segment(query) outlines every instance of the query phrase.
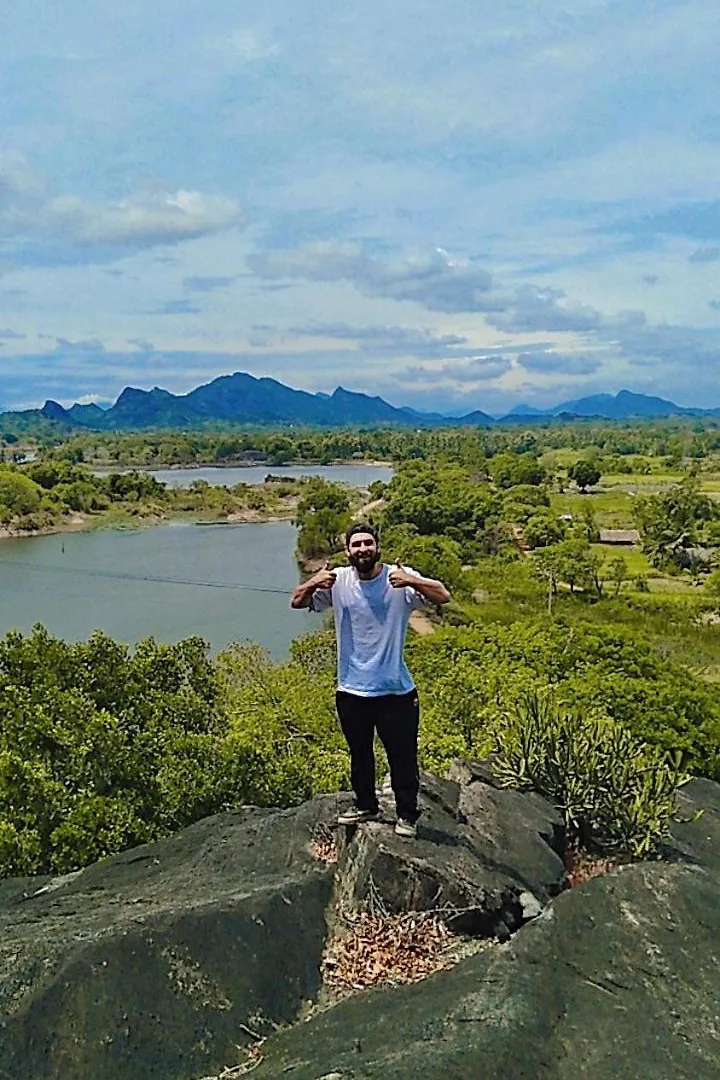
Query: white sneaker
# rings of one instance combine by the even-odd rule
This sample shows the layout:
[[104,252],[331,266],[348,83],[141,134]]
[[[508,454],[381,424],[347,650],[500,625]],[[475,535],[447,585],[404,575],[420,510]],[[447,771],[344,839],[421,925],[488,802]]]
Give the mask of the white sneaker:
[[339,825],[357,825],[366,822],[376,820],[379,815],[379,810],[361,810],[356,807],[352,807],[338,815],[337,821]]
[[401,818],[397,822],[395,828],[395,834],[404,838],[413,839],[417,837],[417,824]]

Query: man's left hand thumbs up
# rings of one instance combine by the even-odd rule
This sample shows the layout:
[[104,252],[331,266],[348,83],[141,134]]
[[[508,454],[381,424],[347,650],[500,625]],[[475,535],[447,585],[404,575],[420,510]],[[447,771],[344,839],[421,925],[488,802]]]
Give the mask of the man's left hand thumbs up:
[[404,587],[411,583],[410,575],[407,574],[400,559],[398,558],[389,573],[388,579],[392,587],[397,588]]

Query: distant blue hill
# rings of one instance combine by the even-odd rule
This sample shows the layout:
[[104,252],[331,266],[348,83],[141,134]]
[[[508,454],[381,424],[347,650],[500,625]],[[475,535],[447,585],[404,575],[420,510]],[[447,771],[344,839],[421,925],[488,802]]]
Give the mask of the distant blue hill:
[[523,403],[512,408],[507,415],[510,416],[539,416],[548,415],[546,411]]
[[556,419],[591,418],[614,420],[663,418],[673,416],[720,416],[720,408],[703,409],[696,407],[682,407],[669,400],[621,389],[616,395],[602,393],[562,402],[545,410],[540,410],[528,405],[518,405],[505,416],[498,418],[497,423],[517,423]]
[[181,396],[157,387],[149,391],[126,386],[112,406],[104,409],[92,404],[76,404],[67,410],[54,401],[47,401],[42,409],[2,414],[0,428],[23,430],[44,425],[54,430],[138,430],[154,428],[198,428],[220,423],[278,426],[412,426],[416,427],[514,425],[584,418],[619,420],[690,415],[720,416],[720,409],[685,408],[663,398],[622,390],[615,395],[599,394],[566,401],[544,411],[525,404],[515,406],[507,415],[496,419],[480,410],[457,416],[393,406],[380,397],[357,393],[338,386],[331,395],[294,389],[276,380],[239,372],[219,377]]
[[621,390],[615,395],[603,393],[561,403],[551,410],[552,414],[566,413],[586,417],[597,416],[610,419],[626,419],[634,417],[659,417],[677,415],[700,415],[704,413],[715,413],[719,410],[707,410],[681,407],[671,401],[658,397],[646,395],[625,390]]
[[239,372],[219,377],[183,395],[176,395],[158,387],[148,391],[130,387],[125,388],[111,407],[104,410],[92,405],[74,405],[66,410],[55,401],[47,401],[42,409],[5,415],[35,417],[40,421],[51,421],[56,427],[99,430],[133,430],[153,428],[186,428],[212,425],[216,423],[301,426],[371,426],[394,425],[422,427],[493,424],[493,418],[478,410],[461,417],[449,418],[441,413],[424,412],[393,406],[380,397],[357,393],[338,386],[331,395],[293,389],[272,378],[256,378],[248,373]]

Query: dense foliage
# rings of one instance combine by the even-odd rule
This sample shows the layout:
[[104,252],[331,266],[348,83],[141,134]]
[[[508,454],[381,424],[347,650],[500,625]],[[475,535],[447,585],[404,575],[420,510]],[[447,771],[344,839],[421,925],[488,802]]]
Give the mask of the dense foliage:
[[319,478],[310,478],[303,487],[302,494],[297,506],[295,518],[298,530],[297,550],[303,555],[308,556],[330,555],[342,547],[344,533],[350,522],[350,499],[347,489]]
[[701,539],[716,541],[717,537],[709,528],[720,516],[717,505],[701,490],[696,475],[690,475],[664,492],[637,498],[635,506],[635,518],[641,533],[643,548],[654,565],[660,567],[671,565],[678,567],[689,566],[702,560],[701,554],[692,550]]
[[239,779],[251,765],[250,758],[229,760],[221,735],[216,678],[201,641],[193,638],[172,647],[143,641],[133,653],[99,632],[87,642],[69,646],[39,627],[28,637],[12,632],[0,644],[0,872],[31,873],[68,870],[128,846],[153,839],[194,820],[234,797]]
[[[64,872],[123,848],[158,838],[205,815],[239,804],[290,805],[320,792],[347,788],[347,758],[334,713],[334,639],[326,630],[297,640],[290,661],[275,665],[258,646],[236,646],[212,662],[198,638],[167,646],[144,640],[133,651],[98,633],[86,642],[67,645],[38,627],[30,636],[9,633],[0,645],[0,874]],[[481,756],[499,745],[509,751],[519,735],[516,717],[525,695],[549,689],[566,714],[583,717],[583,736],[600,722],[618,744],[629,739],[644,763],[667,752],[679,755],[683,768],[720,779],[720,695],[692,679],[683,667],[665,662],[649,643],[635,641],[632,634],[590,626],[544,623],[533,618],[502,625],[448,627],[410,644],[410,661],[423,697],[422,765],[441,773],[456,756]],[[606,842],[621,839],[620,826],[596,817],[593,836]],[[591,787],[593,756],[576,753],[572,767]],[[643,833],[636,830],[624,837],[641,851]]]
[[[372,485],[363,512],[380,526],[384,555],[445,581],[455,595],[440,629],[409,641],[408,659],[422,695],[421,764],[440,774],[454,758],[497,753],[507,781],[537,788],[556,801],[582,842],[646,854],[661,840],[684,771],[720,779],[720,654],[717,631],[720,570],[696,588],[698,565],[711,572],[720,538],[716,493],[706,489],[720,445],[717,426],[675,422],[643,425],[551,424],[529,430],[333,431],[89,434],[43,446],[35,462],[0,466],[0,524],[32,529],[68,516],[203,514],[217,520],[241,510],[295,517],[301,555],[342,560],[342,533],[361,505],[359,494],[323,480],[214,487],[198,480],[188,489],[169,489],[141,471],[95,476],[87,464],[107,460],[129,464],[255,461],[275,462],[383,458],[396,464],[391,482]],[[168,646],[147,640],[130,649],[99,633],[79,644],[62,643],[38,627],[29,637],[13,632],[0,642],[0,874],[64,872],[126,847],[155,839],[217,810],[243,803],[290,805],[314,794],[348,787],[347,756],[334,714],[334,639],[326,629],[296,640],[289,661],[275,665],[258,646],[236,646],[213,661],[198,638]],[[643,549],[600,544],[602,527],[639,528]],[[642,494],[641,475],[657,482]]]
[[123,519],[162,519],[175,514],[203,514],[215,520],[226,518],[232,514],[250,511],[262,514],[291,514],[295,500],[303,491],[303,482],[291,480],[260,485],[238,483],[231,486],[210,484],[204,479],[196,479],[186,488],[168,486],[146,472],[136,469],[97,475],[81,463],[47,457],[23,466],[0,464],[0,524],[9,526],[16,532],[36,531],[61,526],[81,514],[87,520],[116,522]]
[[67,644],[38,627],[28,636],[10,632],[0,643],[0,875],[65,872],[121,849],[159,838],[202,817],[237,804],[288,805],[323,789],[332,790],[346,783],[346,762],[333,718],[330,664],[323,662],[325,693],[310,692],[318,676],[317,647],[309,659],[298,642],[295,661],[275,668],[260,648],[235,648],[214,664],[207,658],[205,643],[196,638],[165,646],[148,639],[131,650],[98,632],[82,644]]
[[[492,428],[418,429],[388,427],[351,429],[282,429],[225,425],[222,430],[191,431],[161,430],[130,433],[106,432],[69,432],[44,419],[33,434],[32,425],[22,424],[17,428],[23,439],[47,452],[77,462],[139,466],[177,464],[238,463],[257,460],[275,464],[381,458],[385,460],[430,459],[439,455],[473,466],[500,453],[535,455],[545,450],[572,450],[577,458],[590,456],[602,473],[644,474],[669,471],[689,459],[702,467],[720,446],[720,423],[713,418],[670,418],[665,420],[612,422],[593,420],[524,422]],[[22,414],[5,413],[0,416],[0,430],[5,432],[4,440],[14,452],[18,436],[12,432]]]

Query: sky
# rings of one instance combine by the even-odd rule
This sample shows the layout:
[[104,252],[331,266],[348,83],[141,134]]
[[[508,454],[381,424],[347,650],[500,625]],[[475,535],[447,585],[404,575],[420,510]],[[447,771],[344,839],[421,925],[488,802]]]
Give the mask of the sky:
[[628,389],[670,398],[682,405],[720,406],[720,5],[713,0],[543,0],[382,0],[153,1],[26,0],[3,13],[0,56],[0,410],[34,407],[46,400],[111,403],[126,385],[183,393],[220,375],[242,370],[311,391],[331,392],[338,385],[423,409],[501,413],[522,402],[538,408],[593,393]]

